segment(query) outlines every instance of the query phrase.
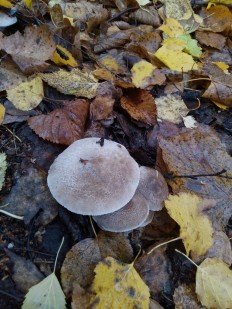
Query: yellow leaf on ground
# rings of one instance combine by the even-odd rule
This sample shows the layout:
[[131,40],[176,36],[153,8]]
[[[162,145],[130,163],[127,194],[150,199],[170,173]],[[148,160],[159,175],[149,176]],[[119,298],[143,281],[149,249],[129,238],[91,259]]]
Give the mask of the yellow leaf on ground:
[[57,44],[56,49],[51,59],[53,62],[59,65],[68,65],[72,67],[77,67],[77,63],[75,59],[73,57],[71,53],[66,49],[60,45],[58,45]]
[[0,102],[0,124],[3,122],[5,114],[5,108]]
[[163,46],[157,50],[157,51],[154,55],[169,68],[172,70],[183,72],[187,72],[194,69],[197,69],[198,67],[196,63],[193,59],[192,56],[181,51],[185,48],[186,44],[180,39],[176,38],[169,38],[171,39],[167,39]]
[[182,25],[176,20],[172,18],[167,18],[164,24],[158,28],[161,30],[165,33],[170,37],[173,38],[178,36],[179,35],[184,34],[184,29]]
[[13,103],[15,107],[21,110],[26,110],[24,111],[30,110],[38,106],[39,104],[42,100],[44,96],[43,88],[43,84],[41,78],[38,76],[30,80],[24,82],[20,84],[14,88],[7,90],[7,98]]
[[212,229],[211,223],[207,216],[204,215],[199,212],[199,206],[203,203],[203,199],[196,195],[187,193],[181,193],[178,196],[170,195],[168,199],[164,202],[170,216],[180,225],[180,236],[183,240],[184,245],[188,256],[191,250],[195,255],[200,256],[206,253],[206,252],[211,246],[213,244],[212,235],[213,230]]
[[196,291],[198,298],[203,306],[205,306],[208,308],[215,308],[219,309],[232,308],[232,272],[227,264],[220,260],[216,258],[207,258],[198,266],[196,276]]
[[32,8],[32,0],[23,0],[24,3],[27,8],[31,10]]
[[131,70],[132,74],[132,81],[134,85],[138,88],[144,88],[147,86],[151,85],[151,83],[148,83],[148,80],[151,79],[152,76],[156,68],[155,66],[148,62],[144,60],[138,61],[140,62],[135,63]]
[[99,309],[105,308],[116,309],[122,309],[126,308],[129,309],[138,308],[149,309],[149,295],[150,297],[149,289],[145,283],[142,280],[139,275],[134,268],[132,264],[128,264],[122,263],[118,261],[111,257],[106,257],[103,261],[99,263],[95,269],[95,278],[93,284],[93,289],[96,294],[91,303],[94,304],[94,308]]
[[125,74],[126,70],[120,63],[118,63],[117,59],[111,55],[106,55],[98,60],[99,63],[103,65],[103,69],[105,69],[109,71],[109,73],[111,72],[117,74]]
[[13,5],[10,1],[6,0],[0,0],[0,6],[7,8],[12,8],[13,6]]
[[39,76],[51,86],[55,88],[59,91],[65,94],[85,97],[90,99],[96,97],[97,91],[99,85],[92,77],[86,76],[83,72],[76,68],[69,72],[61,69],[61,70],[51,73],[40,73]]
[[211,62],[217,65],[218,67],[224,71],[228,69],[229,67],[229,65],[223,62]]

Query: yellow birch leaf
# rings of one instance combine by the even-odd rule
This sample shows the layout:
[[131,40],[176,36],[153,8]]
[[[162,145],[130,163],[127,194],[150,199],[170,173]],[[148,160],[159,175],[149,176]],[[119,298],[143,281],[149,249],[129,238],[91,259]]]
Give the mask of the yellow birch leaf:
[[14,88],[7,90],[7,98],[13,103],[15,107],[21,110],[27,111],[37,107],[42,100],[44,96],[43,88],[43,84],[41,78],[37,76],[32,79],[31,79],[20,84]]
[[220,109],[225,110],[229,108],[229,106],[227,106],[218,102],[214,101],[212,101],[215,105],[219,107]]
[[68,65],[72,67],[77,67],[77,63],[75,59],[73,57],[71,53],[66,49],[60,45],[58,45],[57,44],[56,49],[51,59],[53,62],[59,65]]
[[164,24],[158,28],[161,30],[165,33],[170,37],[173,38],[178,36],[179,35],[184,34],[184,29],[182,25],[176,20],[172,18],[167,18]]
[[196,291],[198,298],[203,306],[207,308],[227,309],[232,308],[232,272],[227,264],[220,260],[216,258],[207,258],[197,267],[196,280]]
[[32,0],[23,0],[23,2],[27,8],[31,10],[32,8]]
[[106,55],[106,56],[98,60],[103,66],[103,69],[108,69],[110,73],[111,72],[112,72],[116,74],[124,74],[125,72],[125,68],[122,67],[112,55]]
[[0,124],[3,122],[5,114],[5,108],[0,102]]
[[0,6],[7,8],[12,8],[13,6],[13,5],[10,1],[6,0],[0,0]]
[[132,68],[131,70],[132,74],[132,81],[135,86],[139,88],[145,88],[147,83],[147,79],[152,76],[154,71],[156,68],[155,66],[148,62],[144,60],[137,62]]
[[199,196],[193,194],[185,193],[181,193],[178,196],[170,195],[168,199],[165,202],[165,206],[167,209],[169,214],[180,226],[180,237],[182,238],[187,254],[191,251],[196,255],[200,256],[206,253],[213,243],[212,236],[212,232],[213,232],[211,223],[207,216],[204,215],[199,212],[199,207],[203,201]]
[[123,308],[131,309],[138,308],[149,309],[149,297],[150,295],[148,286],[144,283],[135,269],[134,270],[133,264],[126,264],[118,261],[111,257],[107,257],[101,262],[96,266],[95,271],[96,275],[93,284],[93,289],[96,294],[96,296],[92,299],[91,303],[94,304],[94,308],[99,309],[105,308],[116,309],[125,309]]
[[229,67],[229,65],[223,62],[211,62],[217,65],[218,67],[224,71],[228,69]]

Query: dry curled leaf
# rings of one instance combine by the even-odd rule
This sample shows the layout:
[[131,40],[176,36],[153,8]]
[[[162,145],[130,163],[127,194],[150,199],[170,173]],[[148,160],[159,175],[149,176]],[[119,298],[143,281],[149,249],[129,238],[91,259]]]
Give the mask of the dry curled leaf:
[[31,117],[28,121],[31,128],[41,137],[54,143],[69,145],[75,141],[83,137],[84,133],[84,128],[88,113],[89,105],[89,101],[82,99],[77,99],[73,101],[67,101],[63,102],[64,107],[60,109],[56,109],[47,115],[42,115]]
[[198,125],[198,127],[191,129],[183,129],[173,137],[167,138],[159,137],[159,144],[162,150],[163,159],[168,169],[168,171],[177,176],[185,175],[191,177],[182,178],[174,178],[175,181],[169,179],[169,184],[175,193],[185,190],[189,190],[196,193],[203,198],[212,200],[212,205],[210,205],[204,210],[212,221],[213,225],[216,230],[223,230],[231,215],[232,197],[232,179],[214,176],[208,177],[201,177],[191,178],[192,175],[201,175],[214,174],[226,169],[226,173],[222,174],[226,177],[232,177],[232,158],[228,154],[224,146],[221,142],[214,130],[204,125]]
[[56,45],[53,39],[53,34],[48,30],[47,26],[43,25],[38,27],[33,26],[29,26],[25,28],[24,34],[21,34],[19,31],[11,35],[0,38],[0,49],[4,49],[6,53],[10,54],[15,62],[20,68],[24,72],[31,74],[43,68],[46,68],[49,64],[44,61],[48,60],[52,56],[56,48]]
[[156,122],[156,108],[155,101],[151,94],[144,90],[138,89],[134,89],[132,90],[128,90],[126,94],[121,99],[121,105],[123,109],[125,109],[132,118],[138,121],[143,122],[149,125],[154,125]]

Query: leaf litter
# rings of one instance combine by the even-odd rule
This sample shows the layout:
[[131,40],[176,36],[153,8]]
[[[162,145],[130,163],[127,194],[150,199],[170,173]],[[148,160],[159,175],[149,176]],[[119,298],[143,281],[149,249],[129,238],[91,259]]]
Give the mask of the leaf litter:
[[[230,32],[232,16],[229,0],[198,7],[188,0],[163,1],[159,3],[148,1],[113,1],[105,6],[99,3],[86,1],[50,3],[48,7],[41,2],[24,1],[18,4],[4,0],[0,0],[0,12],[4,18],[11,7],[16,11],[16,17],[12,17],[13,22],[2,24],[0,35],[0,87],[1,93],[0,116],[1,127],[0,182],[2,189],[1,208],[16,217],[9,219],[13,224],[18,216],[23,216],[25,226],[20,228],[24,230],[31,226],[26,247],[22,246],[21,251],[1,233],[1,248],[7,247],[24,259],[26,253],[31,262],[21,261],[23,277],[16,270],[12,278],[23,293],[37,282],[23,283],[29,268],[36,264],[42,273],[47,275],[46,279],[32,288],[24,301],[35,301],[35,296],[47,295],[48,288],[60,302],[60,306],[64,309],[64,290],[67,302],[74,308],[97,306],[104,306],[110,302],[113,309],[116,299],[132,308],[139,303],[146,309],[149,305],[149,293],[151,297],[150,306],[170,308],[170,298],[178,306],[231,308],[230,276],[231,250],[228,236],[232,236],[230,224],[232,195],[231,187],[232,173],[230,145],[223,143],[231,139],[230,121],[231,117],[231,47]],[[110,233],[103,236],[101,231],[94,239],[89,233],[90,222],[77,215],[67,216],[51,197],[46,187],[46,174],[51,163],[64,148],[80,138],[98,136],[100,146],[104,147],[104,138],[114,140],[125,146],[138,163],[155,168],[163,173],[169,186],[169,198],[165,201],[166,209],[150,213],[151,224],[125,235]],[[47,229],[57,221],[61,231],[66,228],[67,246],[60,263],[62,288],[55,274],[38,264],[46,259],[33,247],[32,234],[44,244],[46,238],[40,229]],[[178,262],[173,248],[181,246],[181,241],[174,243],[173,234],[183,241],[186,252],[199,264],[196,279]],[[137,269],[144,282],[134,272],[133,264],[121,264],[132,262],[141,245],[144,250]],[[5,253],[0,251],[1,283],[6,284],[4,273],[7,268]],[[157,246],[162,246],[149,255],[146,250],[151,241]],[[126,276],[120,278],[120,287],[110,279],[118,280],[117,274],[126,270]],[[219,287],[215,279],[215,273],[222,277],[223,289]],[[102,288],[107,277],[110,281],[107,293]],[[8,296],[4,295],[2,307],[8,309]],[[47,297],[49,307],[54,307],[54,299]],[[201,294],[202,286],[207,293]],[[50,236],[53,243],[55,233]],[[94,280],[94,268],[97,274]],[[40,306],[44,306],[42,297]]]

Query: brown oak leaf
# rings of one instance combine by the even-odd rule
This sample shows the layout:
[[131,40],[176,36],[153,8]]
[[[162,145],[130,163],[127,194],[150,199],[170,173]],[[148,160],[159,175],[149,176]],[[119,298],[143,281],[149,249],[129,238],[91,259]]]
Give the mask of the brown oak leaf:
[[152,95],[148,92],[144,90],[140,89],[133,89],[131,90],[127,90],[126,94],[121,98],[121,105],[123,109],[125,109],[132,118],[138,121],[143,122],[149,125],[154,125],[156,122],[156,117],[157,113],[156,108],[155,101]]
[[56,109],[47,115],[42,115],[31,117],[28,121],[30,127],[42,138],[50,141],[54,143],[69,145],[75,141],[83,137],[85,124],[87,118],[89,107],[89,102],[84,99],[77,99],[73,101],[64,101],[63,103],[64,107],[60,109]]

